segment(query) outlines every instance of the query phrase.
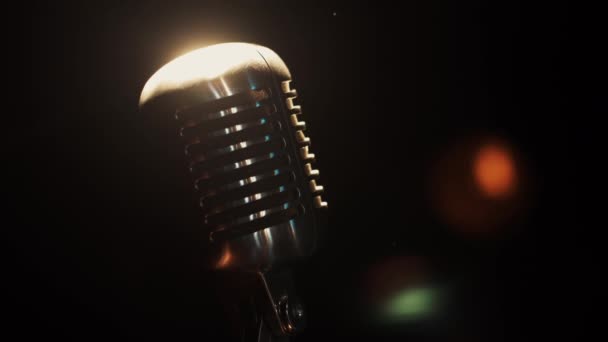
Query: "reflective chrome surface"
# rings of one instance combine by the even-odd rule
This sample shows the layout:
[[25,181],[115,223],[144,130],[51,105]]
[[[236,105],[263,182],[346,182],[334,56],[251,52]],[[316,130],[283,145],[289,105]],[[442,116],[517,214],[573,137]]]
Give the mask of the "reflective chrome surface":
[[320,198],[324,188],[318,182],[319,172],[313,169],[314,155],[310,149],[310,140],[304,135],[305,123],[300,120],[301,108],[292,102],[297,93],[288,86],[292,76],[283,62],[274,52],[264,47],[240,42],[216,45],[191,52],[170,62],[153,75],[143,89],[140,100],[140,108],[151,115],[163,115],[174,116],[180,128],[175,138],[182,142],[183,154],[192,175],[192,190],[199,195],[203,216],[201,228],[209,231],[209,246],[213,253],[211,267],[222,269],[245,269],[266,270],[279,263],[310,255],[315,248],[319,211],[328,205]]

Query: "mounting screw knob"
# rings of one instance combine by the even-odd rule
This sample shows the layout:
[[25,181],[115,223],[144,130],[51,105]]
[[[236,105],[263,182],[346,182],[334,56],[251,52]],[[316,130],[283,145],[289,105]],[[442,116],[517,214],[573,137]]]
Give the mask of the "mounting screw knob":
[[283,296],[280,300],[278,304],[278,310],[281,321],[282,327],[286,333],[293,334],[300,331],[304,328],[305,322],[305,311],[300,301],[296,299],[292,299],[290,300],[287,296]]

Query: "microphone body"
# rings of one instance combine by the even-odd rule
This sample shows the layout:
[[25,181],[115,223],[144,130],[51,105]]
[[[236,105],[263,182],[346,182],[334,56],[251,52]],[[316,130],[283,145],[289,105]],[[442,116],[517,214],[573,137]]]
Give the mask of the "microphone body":
[[[179,157],[175,159],[190,185],[191,195],[199,205],[200,225],[208,250],[207,267],[239,274],[253,274],[255,279],[252,294],[256,299],[256,309],[265,317],[256,328],[269,327],[272,336],[292,335],[303,315],[302,307],[293,299],[293,283],[283,272],[292,262],[310,256],[315,249],[327,203],[322,200],[323,187],[319,183],[319,171],[314,168],[315,157],[310,150],[310,140],[304,133],[306,125],[300,118],[302,109],[293,103],[298,93],[290,87],[291,75],[284,62],[270,49],[257,45],[241,43],[227,43],[196,50],[180,57],[162,67],[147,81],[140,98],[140,109],[152,120],[166,122],[169,133],[167,145]],[[256,332],[257,340],[261,340],[261,333]]]

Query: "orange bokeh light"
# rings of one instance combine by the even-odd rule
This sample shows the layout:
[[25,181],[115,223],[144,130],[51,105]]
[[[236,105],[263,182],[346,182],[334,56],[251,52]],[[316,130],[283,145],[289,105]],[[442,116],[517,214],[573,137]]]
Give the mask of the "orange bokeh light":
[[224,268],[230,265],[233,260],[233,256],[231,251],[229,245],[225,245],[222,251],[222,254],[220,258],[217,262],[216,267],[220,269]]
[[487,196],[493,198],[499,198],[507,196],[513,192],[516,185],[516,167],[511,153],[508,149],[498,145],[492,144],[488,144],[480,148],[475,157],[473,171],[476,183],[479,189]]

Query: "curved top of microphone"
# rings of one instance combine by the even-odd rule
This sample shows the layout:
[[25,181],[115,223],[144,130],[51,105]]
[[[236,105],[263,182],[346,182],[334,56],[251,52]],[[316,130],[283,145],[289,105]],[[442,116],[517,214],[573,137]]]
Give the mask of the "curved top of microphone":
[[171,61],[156,72],[145,85],[140,98],[140,109],[158,118],[169,118],[169,131],[173,131],[180,161],[185,166],[192,190],[199,202],[202,213],[201,231],[208,233],[212,268],[268,269],[282,263],[310,255],[315,248],[319,226],[319,213],[328,205],[320,198],[324,188],[318,184],[319,171],[312,167],[315,157],[309,150],[310,139],[304,135],[305,123],[299,119],[302,112],[300,106],[293,104],[298,93],[290,87],[291,75],[284,62],[272,50],[258,45],[242,43],[226,43],[195,50]]
[[259,45],[244,43],[223,43],[195,50],[176,58],[159,69],[146,83],[141,94],[139,103],[140,109],[157,99],[172,96],[185,97],[185,93],[192,91],[202,100],[208,95],[212,98],[217,94],[208,94],[200,93],[206,89],[200,86],[219,78],[243,76],[243,71],[248,74],[249,79],[244,82],[249,87],[254,76],[267,73],[270,65],[275,76],[281,81],[291,79],[290,73],[286,65],[276,53],[270,49]]

